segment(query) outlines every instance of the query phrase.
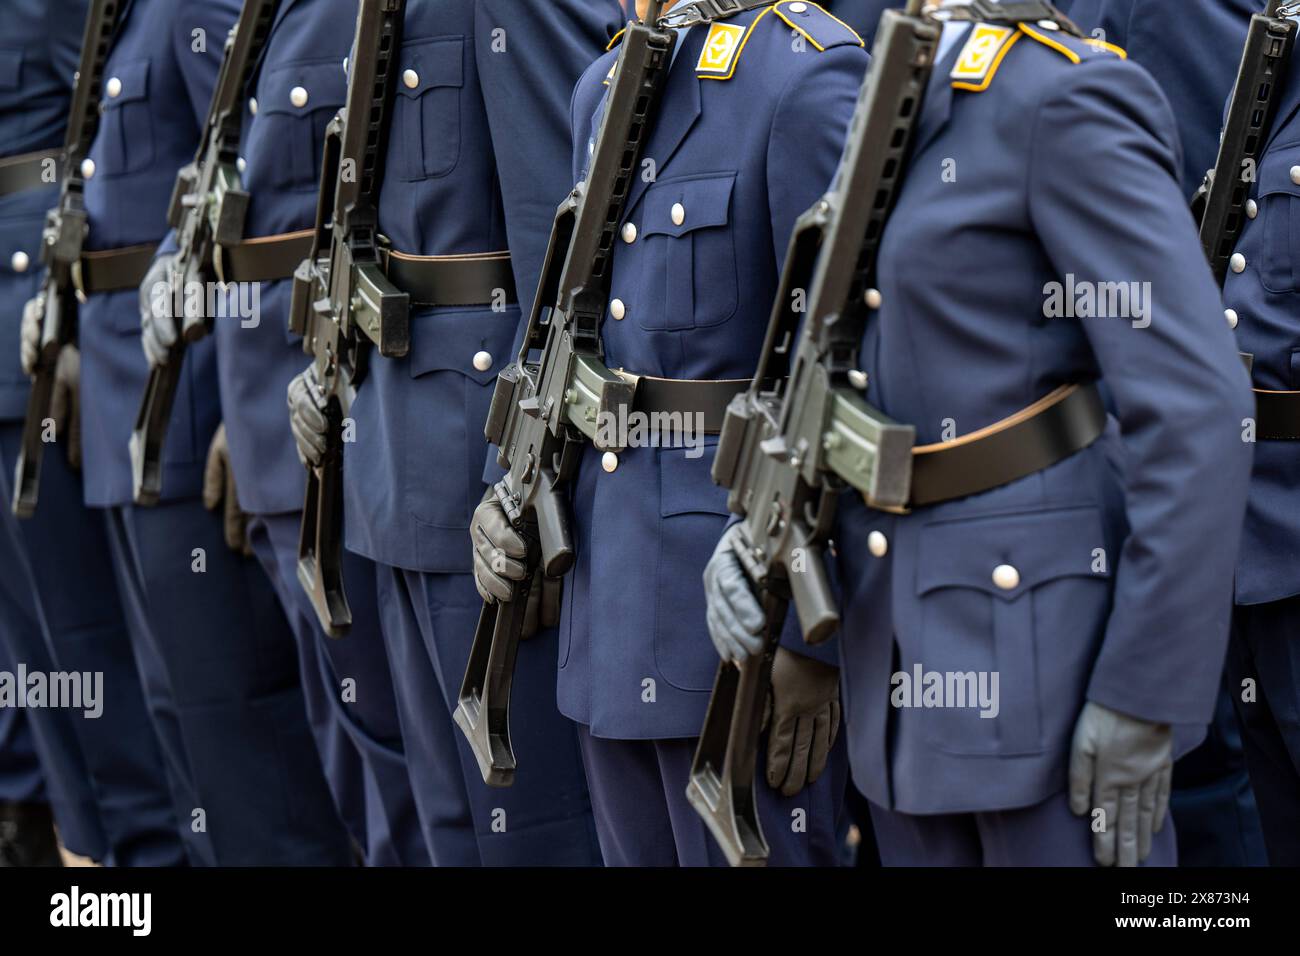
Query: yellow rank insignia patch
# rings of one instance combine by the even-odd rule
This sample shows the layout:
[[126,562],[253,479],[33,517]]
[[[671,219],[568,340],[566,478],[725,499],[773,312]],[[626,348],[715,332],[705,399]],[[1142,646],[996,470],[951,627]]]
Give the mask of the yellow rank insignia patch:
[[1006,53],[1022,34],[1012,28],[983,24],[976,24],[959,55],[956,65],[950,74],[954,88],[976,91],[981,91],[987,87]]
[[712,77],[725,78],[730,76],[742,47],[746,30],[745,26],[716,22],[712,24],[696,67],[698,74]]

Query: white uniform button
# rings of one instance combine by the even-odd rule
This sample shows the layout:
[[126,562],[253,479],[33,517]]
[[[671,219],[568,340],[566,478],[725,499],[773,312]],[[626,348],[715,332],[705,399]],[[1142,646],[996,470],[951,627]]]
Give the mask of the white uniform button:
[[343,61],[343,69],[346,75],[349,68],[349,57],[345,57]]
[[878,309],[882,306],[883,299],[882,295],[878,289],[870,288],[864,294],[864,301],[867,306],[872,309]]
[[1251,199],[1245,205],[1245,211],[1248,218],[1253,219],[1258,215],[1258,206],[1255,200]]
[[1020,583],[1020,573],[1014,566],[1003,564],[998,566],[993,570],[992,579],[996,587],[1003,590],[1014,590]]
[[1289,173],[1291,179],[1295,184],[1300,185],[1300,165],[1295,165],[1290,168]]
[[796,3],[791,3],[788,9],[792,13],[797,14],[801,14],[807,11],[807,5],[803,2],[794,2]]
[[1041,20],[1037,22],[1037,26],[1042,29],[1053,31],[1059,30],[1060,28],[1059,24],[1051,20]]
[[684,224],[686,212],[682,203],[675,203],[671,209],[671,218],[674,225],[679,226]]
[[619,463],[618,456],[613,452],[606,451],[602,456],[601,462],[603,470],[608,473],[613,473],[617,468]]
[[409,89],[415,89],[419,86],[420,80],[418,73],[412,69],[406,69],[402,75],[402,79],[405,86]]
[[1237,312],[1232,309],[1226,309],[1224,314],[1230,328],[1236,329],[1239,319]]
[[868,376],[866,372],[854,368],[847,373],[848,380],[851,386],[859,390],[866,390],[868,383]]
[[626,314],[626,305],[621,299],[615,298],[610,302],[610,312],[612,317],[616,320],[621,320],[625,318]]
[[26,272],[30,264],[30,260],[29,255],[24,251],[20,250],[13,253],[11,260],[11,267],[14,272],[19,273]]
[[624,242],[630,244],[635,242],[638,233],[635,224],[629,222],[623,227],[621,235]]
[[122,82],[120,78],[116,77],[112,77],[107,81],[106,88],[107,95],[111,98],[116,98],[120,96],[122,91]]
[[248,106],[250,114],[256,117],[258,110],[258,103],[256,97],[249,98]]
[[1230,268],[1235,273],[1241,273],[1245,270],[1247,263],[1245,256],[1240,253],[1234,253],[1230,259]]
[[95,173],[96,167],[94,161],[89,158],[83,160],[80,168],[81,174],[83,179],[88,180],[92,179]]
[[886,537],[881,531],[870,531],[867,542],[868,549],[872,555],[878,558],[882,558],[888,553],[888,541]]
[[492,366],[493,362],[493,358],[491,354],[485,350],[481,350],[476,353],[473,358],[473,365],[475,369],[481,372],[488,371]]
[[308,92],[303,86],[296,86],[290,92],[290,102],[296,107],[301,108],[306,106],[309,98]]
[[245,172],[247,166],[246,159],[242,157],[238,157],[236,164],[237,169],[241,174]]

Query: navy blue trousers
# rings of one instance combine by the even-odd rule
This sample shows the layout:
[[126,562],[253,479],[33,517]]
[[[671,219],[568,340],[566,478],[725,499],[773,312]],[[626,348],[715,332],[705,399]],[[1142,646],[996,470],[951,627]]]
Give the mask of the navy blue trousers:
[[1272,866],[1300,866],[1300,597],[1293,597],[1279,602],[1235,607],[1227,670],[1245,747],[1246,762],[1258,806],[1269,862]]
[[344,553],[344,576],[353,622],[349,635],[337,640],[326,637],[296,574],[300,519],[299,513],[254,517],[248,530],[255,553],[272,582],[296,638],[307,711],[333,798],[356,843],[363,848],[368,866],[428,866],[430,861],[419,824],[402,739],[388,659],[379,624],[374,564],[363,558]]
[[347,865],[352,861],[351,842],[333,804],[307,719],[294,640],[269,581],[254,559],[235,555],[225,545],[220,517],[205,510],[196,498],[145,508],[109,508],[114,564],[150,707],[168,763],[192,801],[179,822],[187,847],[204,862],[220,865]]
[[102,673],[102,716],[88,719],[82,711],[28,711],[61,838],[69,850],[114,866],[174,866],[186,861],[176,830],[176,813],[158,742],[149,717],[113,577],[102,513],[83,507],[81,479],[68,465],[60,447],[50,448],[44,457],[40,505],[34,518],[20,521],[10,513],[11,479],[21,440],[22,423],[0,423],[0,566],[6,569],[0,591],[0,630],[17,658],[25,661],[30,669]]
[[[725,856],[687,799],[686,791],[697,740],[693,738],[653,740],[623,740],[594,737],[584,725],[578,730],[605,865],[625,867],[726,866]],[[759,819],[770,851],[768,862],[771,866],[836,866],[842,863],[838,834],[849,776],[842,728],[822,777],[793,797],[785,797],[765,783],[761,754],[755,792]],[[759,745],[766,754],[766,737]]]
[[[48,802],[33,738],[23,711],[13,708],[0,708],[0,802]],[[13,672],[15,665],[4,644],[0,640],[0,671]]]
[[380,611],[396,684],[399,712],[422,826],[435,866],[600,865],[600,854],[574,724],[559,713],[556,703],[556,634],[550,630],[520,645],[513,687],[511,735],[519,768],[512,788],[489,788],[482,780],[475,758],[452,718],[482,603],[470,575],[421,573],[380,566],[378,591]]
[[[1040,803],[1026,808],[988,812],[924,815],[907,814],[869,805],[882,863],[886,866],[1033,866],[1095,866],[1089,818],[1076,816],[1070,811],[1067,794],[1063,791]],[[1169,867],[1177,864],[1175,824],[1169,814],[1160,833],[1154,835],[1151,854],[1141,866]]]

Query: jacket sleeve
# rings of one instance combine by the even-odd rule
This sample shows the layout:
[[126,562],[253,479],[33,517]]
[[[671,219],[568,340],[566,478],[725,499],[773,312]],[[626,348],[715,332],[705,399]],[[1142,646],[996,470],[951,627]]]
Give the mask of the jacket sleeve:
[[221,65],[226,37],[238,19],[241,7],[239,0],[191,0],[178,4],[172,20],[172,50],[178,64],[187,97],[199,129],[204,127]]
[[[536,7],[513,0],[481,0],[476,4],[475,53],[504,205],[507,234],[521,310],[521,323],[511,353],[517,353],[536,292],[557,208],[574,184],[570,169],[572,93],[580,76],[603,52],[620,25],[623,14],[616,0],[554,0],[543,15]],[[488,447],[483,480],[490,485],[502,477],[495,447]]]
[[1122,465],[1129,533],[1120,554],[1111,556],[1115,590],[1103,644],[1087,689],[1090,700],[1144,719],[1173,723],[1205,723],[1210,719],[1228,635],[1233,576],[1253,451],[1242,430],[1254,412],[1249,383],[1177,180],[1177,134],[1167,103],[1147,73],[1114,57],[1096,57],[1067,69],[1064,82],[1053,85],[1033,119],[1027,209],[1056,275],[1090,283],[1139,283],[1149,308],[1135,318],[1081,319],[1112,400],[1123,443]]

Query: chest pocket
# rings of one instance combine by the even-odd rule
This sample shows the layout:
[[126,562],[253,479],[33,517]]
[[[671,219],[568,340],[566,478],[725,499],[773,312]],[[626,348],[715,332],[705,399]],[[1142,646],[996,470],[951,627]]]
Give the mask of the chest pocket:
[[0,50],[0,90],[15,90],[19,88],[21,83],[21,71],[23,59],[23,54],[21,50]]
[[647,191],[642,206],[641,234],[644,238],[646,293],[643,300],[632,307],[639,325],[646,330],[678,330],[719,325],[731,319],[738,307],[738,281],[734,237],[730,225],[730,208],[736,173],[723,173],[658,183]]
[[461,90],[464,84],[464,37],[439,37],[409,41],[401,50],[393,126],[397,176],[401,181],[413,182],[447,175],[458,166],[461,146]]
[[102,158],[100,174],[108,176],[133,173],[149,166],[154,159],[154,137],[153,120],[148,102],[150,61],[139,62],[115,65],[108,71],[102,103],[103,113],[98,139]]
[[1300,185],[1292,180],[1291,169],[1300,163],[1300,142],[1270,148],[1259,168],[1258,196],[1265,240],[1259,269],[1261,284],[1271,292],[1293,292],[1300,288],[1300,197]]
[[249,130],[247,152],[258,166],[249,173],[250,185],[266,184],[275,189],[298,191],[316,191],[326,125],[344,103],[347,79],[340,60],[292,63],[262,75],[257,91],[258,112]]

